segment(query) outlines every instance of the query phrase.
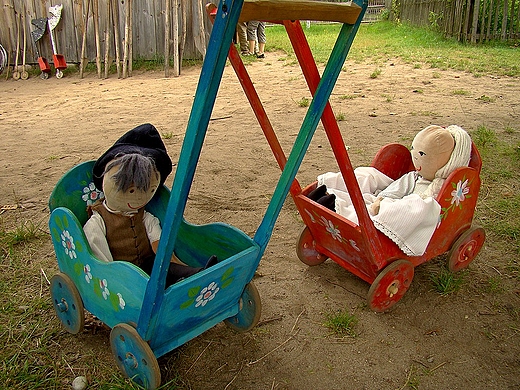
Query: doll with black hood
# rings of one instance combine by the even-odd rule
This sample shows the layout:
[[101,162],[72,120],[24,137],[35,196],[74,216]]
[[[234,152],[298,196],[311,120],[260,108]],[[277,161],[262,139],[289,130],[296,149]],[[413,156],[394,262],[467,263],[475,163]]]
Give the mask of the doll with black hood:
[[[90,219],[84,224],[84,231],[94,255],[99,259],[107,262],[118,260],[131,262],[150,274],[152,269],[162,230],[158,218],[145,210],[145,206],[153,197],[172,170],[172,163],[157,129],[152,124],[143,124],[126,133],[96,161],[93,170],[93,180],[97,188],[103,190],[104,196],[89,208]],[[216,257],[211,257],[205,267],[189,267],[174,256],[169,267],[166,283],[167,286],[192,275],[216,263]]]

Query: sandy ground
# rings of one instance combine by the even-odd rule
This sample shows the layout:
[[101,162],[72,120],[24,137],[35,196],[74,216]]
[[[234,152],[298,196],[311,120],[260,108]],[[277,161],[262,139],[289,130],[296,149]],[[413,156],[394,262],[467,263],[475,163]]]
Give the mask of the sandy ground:
[[[512,389],[520,387],[519,296],[514,293],[519,281],[499,296],[483,293],[486,280],[507,266],[507,259],[496,256],[490,239],[469,269],[464,289],[445,298],[434,291],[428,276],[442,267],[443,258],[435,259],[417,268],[411,288],[391,313],[375,314],[365,306],[369,285],[330,260],[310,269],[296,258],[295,245],[303,225],[291,198],[287,198],[254,281],[263,300],[260,324],[251,332],[239,335],[221,323],[159,360],[164,382],[177,376],[184,389],[394,389],[405,388],[438,389]],[[137,73],[127,79],[68,76],[61,79],[0,80],[0,162],[0,205],[23,205],[17,212],[23,218],[46,222],[48,218],[47,200],[55,183],[67,170],[82,161],[98,158],[123,133],[141,123],[151,122],[160,130],[173,161],[177,161],[201,68],[184,69],[181,77],[165,79],[162,72]],[[416,132],[429,124],[457,124],[472,132],[481,124],[500,131],[509,126],[518,128],[520,99],[518,79],[474,76],[454,71],[418,68],[390,59],[379,67],[382,73],[375,79],[369,77],[377,65],[347,62],[330,100],[334,111],[345,118],[339,123],[354,166],[369,164],[379,147],[389,142],[400,142],[408,146]],[[186,218],[196,224],[222,220],[253,236],[260,223],[280,173],[276,163],[233,72],[230,66],[226,68],[188,203]],[[297,65],[280,54],[271,53],[247,67],[285,151],[289,150],[306,111],[297,103],[310,96]],[[59,357],[64,354],[79,356],[74,363],[74,376],[68,369],[63,380],[69,384],[75,375],[86,375],[92,383],[100,373],[91,366],[92,359],[103,361],[119,375],[110,353],[108,331],[93,334],[87,330],[77,337],[58,331],[55,342],[47,347]],[[310,184],[321,173],[338,169],[320,124],[297,177],[302,185]],[[324,327],[325,314],[348,310],[358,318],[357,337],[338,337]],[[50,277],[57,269],[50,240],[41,250],[42,267]],[[16,211],[7,210],[2,217],[7,218]],[[57,330],[61,325],[51,316]]]

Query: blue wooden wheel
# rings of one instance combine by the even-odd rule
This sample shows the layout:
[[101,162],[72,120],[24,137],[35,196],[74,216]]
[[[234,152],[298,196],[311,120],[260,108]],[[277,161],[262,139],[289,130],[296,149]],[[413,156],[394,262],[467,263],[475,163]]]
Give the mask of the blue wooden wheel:
[[142,339],[135,328],[128,324],[122,323],[116,325],[112,330],[110,336],[111,349],[116,361],[117,365],[124,375],[146,389],[155,389],[160,386],[161,378],[160,369],[156,358],[149,344]]
[[64,273],[58,273],[51,278],[50,290],[54,308],[58,318],[66,330],[73,334],[77,334],[83,331],[85,318],[84,313],[84,306],[80,295],[73,281]]
[[234,316],[224,320],[225,324],[236,331],[241,332],[246,332],[254,328],[260,319],[261,311],[261,300],[257,289],[251,281],[245,287],[239,301],[239,312]]

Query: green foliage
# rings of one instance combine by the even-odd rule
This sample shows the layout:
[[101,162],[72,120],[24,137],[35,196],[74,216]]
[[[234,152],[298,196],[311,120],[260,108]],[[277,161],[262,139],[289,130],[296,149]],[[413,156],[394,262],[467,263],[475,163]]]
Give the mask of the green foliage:
[[298,105],[301,107],[308,107],[310,104],[310,100],[308,98],[304,97],[301,97],[303,98],[298,101]]
[[[520,76],[520,53],[517,47],[504,42],[490,42],[477,45],[460,43],[453,39],[445,38],[439,33],[428,27],[424,28],[414,27],[405,23],[401,24],[387,21],[381,21],[376,23],[362,24],[350,50],[348,58],[353,61],[377,63],[388,59],[397,57],[409,64],[425,64],[437,69],[453,69],[479,75],[490,74],[504,76]],[[312,23],[309,28],[302,26],[317,63],[326,63],[341,26],[337,24],[318,24]],[[284,51],[289,56],[295,55],[283,26],[276,25],[268,27],[267,34],[269,41],[267,49]]]
[[335,334],[341,336],[345,336],[354,337],[357,335],[354,329],[358,322],[357,317],[345,310],[346,311],[335,313],[326,313],[326,320],[324,325],[328,328]]
[[430,274],[430,279],[433,285],[435,290],[442,295],[448,295],[455,292],[459,290],[463,284],[464,280],[464,272],[460,272],[455,274],[444,268],[441,268],[439,272]]

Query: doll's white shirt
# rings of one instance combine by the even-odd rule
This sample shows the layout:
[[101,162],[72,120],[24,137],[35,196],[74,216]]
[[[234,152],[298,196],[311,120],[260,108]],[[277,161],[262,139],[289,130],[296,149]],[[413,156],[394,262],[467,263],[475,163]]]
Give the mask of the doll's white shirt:
[[[93,214],[85,224],[83,229],[92,251],[98,259],[107,262],[111,262],[113,259],[106,237],[106,228],[105,223],[100,214],[93,210]],[[146,211],[144,211],[143,221],[148,238],[151,243],[159,240],[162,231],[159,219],[152,214]]]

